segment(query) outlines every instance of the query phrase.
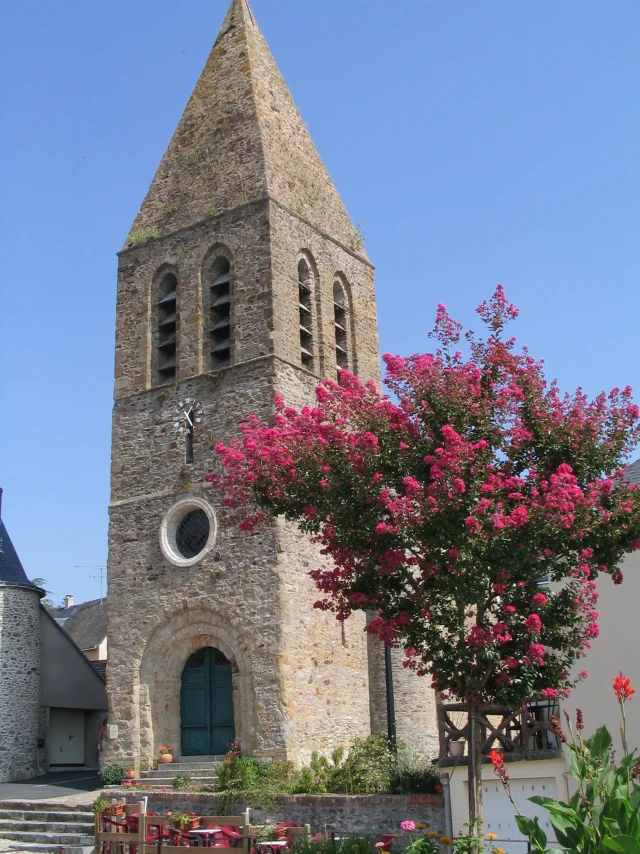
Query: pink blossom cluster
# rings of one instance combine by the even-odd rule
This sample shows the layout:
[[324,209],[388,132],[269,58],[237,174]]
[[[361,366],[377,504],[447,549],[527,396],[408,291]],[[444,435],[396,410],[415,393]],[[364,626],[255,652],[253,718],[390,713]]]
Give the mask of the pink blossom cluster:
[[[486,342],[467,332],[468,357],[460,353],[461,327],[439,305],[433,335],[441,345],[434,352],[406,357],[386,355],[386,383],[394,399],[342,369],[338,383],[325,379],[316,392],[316,404],[296,410],[277,397],[272,424],[251,416],[241,426],[242,438],[217,447],[222,469],[208,478],[222,489],[230,520],[238,519],[247,536],[271,514],[294,520],[319,544],[323,560],[310,573],[322,595],[316,606],[344,619],[357,609],[375,613],[367,628],[387,644],[405,647],[405,665],[431,677],[435,688],[463,697],[476,695],[500,702],[519,702],[525,697],[569,689],[573,666],[598,634],[595,580],[602,572],[621,582],[620,558],[640,546],[640,493],[621,478],[623,458],[640,440],[640,413],[627,388],[589,400],[581,389],[565,396],[544,377],[542,363],[515,349],[515,339],[503,339],[504,327],[518,315],[500,287],[477,311],[489,330]],[[555,583],[543,592],[541,579]]]

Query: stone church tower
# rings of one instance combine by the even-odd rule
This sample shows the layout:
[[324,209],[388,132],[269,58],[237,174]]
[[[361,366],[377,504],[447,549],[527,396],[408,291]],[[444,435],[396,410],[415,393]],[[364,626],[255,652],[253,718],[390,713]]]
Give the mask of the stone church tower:
[[[234,514],[222,506],[202,478],[216,466],[212,445],[237,433],[239,423],[252,412],[266,420],[272,415],[274,393],[296,406],[311,400],[319,377],[335,377],[338,365],[380,382],[373,267],[306,130],[246,1],[233,0],[219,35],[119,257],[109,548],[109,723],[119,726],[109,756],[144,769],[151,767],[157,745],[171,744],[176,756],[220,755],[235,737],[245,755],[303,763],[314,749],[326,752],[385,727],[382,652],[376,641],[366,639],[362,614],[342,625],[311,607],[318,595],[307,571],[322,560],[304,536],[280,520],[250,534],[239,532]],[[428,682],[395,668],[399,737],[434,755],[437,743],[433,694]]]

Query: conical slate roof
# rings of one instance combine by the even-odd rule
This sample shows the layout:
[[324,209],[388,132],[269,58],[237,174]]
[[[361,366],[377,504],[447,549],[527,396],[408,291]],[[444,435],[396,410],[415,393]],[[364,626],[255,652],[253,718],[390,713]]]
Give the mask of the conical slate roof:
[[131,243],[131,234],[154,229],[161,236],[244,204],[269,197],[331,235],[359,244],[359,237],[318,154],[246,0],[233,0],[216,41],[135,221],[127,245]]
[[13,585],[30,586],[35,588],[28,579],[15,549],[12,543],[2,519],[0,517],[0,586],[7,585]]

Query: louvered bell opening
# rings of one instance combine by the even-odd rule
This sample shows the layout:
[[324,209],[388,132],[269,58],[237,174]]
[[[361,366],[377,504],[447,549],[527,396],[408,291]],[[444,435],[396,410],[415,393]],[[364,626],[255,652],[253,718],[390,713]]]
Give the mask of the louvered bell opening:
[[312,319],[312,294],[310,286],[304,281],[299,280],[299,328],[301,359],[301,364],[308,369],[312,368],[313,362],[313,348]]
[[167,329],[172,326],[175,329],[177,317],[175,310],[174,312],[165,316],[160,318],[159,327],[161,329]]
[[166,352],[167,351],[172,349],[175,353],[176,345],[176,338],[175,334],[165,340],[161,340],[158,346],[158,349]]
[[[334,325],[336,352],[336,360],[338,367],[346,369],[349,361],[348,356],[348,341],[347,316],[344,304],[344,297],[340,290],[339,295],[339,299],[334,299]],[[338,287],[334,285],[334,295]]]
[[[231,360],[231,320],[230,267],[216,276],[211,286],[210,293],[210,316],[211,324],[210,328],[211,344],[210,354],[212,367],[217,368],[228,366]],[[228,262],[222,261],[223,266],[228,266]]]
[[175,305],[177,298],[177,294],[175,290],[166,295],[163,299],[160,300],[159,305],[162,306],[168,306],[172,303],[175,304],[171,307],[175,310]]

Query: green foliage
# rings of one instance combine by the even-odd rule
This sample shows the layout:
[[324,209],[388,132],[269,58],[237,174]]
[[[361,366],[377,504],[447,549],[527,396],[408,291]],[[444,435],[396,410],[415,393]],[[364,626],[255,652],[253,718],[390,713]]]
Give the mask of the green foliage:
[[[616,765],[611,752],[612,739],[608,729],[602,726],[588,740],[571,730],[571,740],[567,745],[569,751],[571,772],[579,787],[568,803],[541,796],[532,797],[531,801],[547,810],[559,844],[575,854],[605,854],[610,851],[628,854],[640,854],[640,784],[638,780],[640,760],[634,752],[627,752],[623,726],[624,757]],[[560,849],[547,847],[547,838],[537,819],[518,815],[516,819],[520,831],[530,840],[531,850],[552,854]]]
[[188,774],[179,774],[174,777],[172,782],[172,786],[175,791],[187,791],[192,788],[193,784],[192,777]]
[[31,579],[31,583],[45,591],[46,597],[41,600],[41,604],[45,609],[50,610],[55,610],[57,607],[53,601],[50,597],[51,591],[46,588],[46,579],[39,577],[35,577],[37,578]]
[[439,794],[442,790],[440,774],[436,766],[431,763],[427,763],[408,754],[406,750],[400,748],[397,761],[392,769],[390,781],[390,794]]
[[173,811],[168,822],[171,827],[178,829],[183,830],[189,823],[192,819],[194,815],[183,812]]
[[109,800],[104,796],[100,795],[96,799],[92,805],[92,811],[97,815],[101,815],[109,804]]
[[405,854],[441,854],[442,850],[440,844],[437,843],[434,838],[430,838],[426,836],[421,836],[412,840],[405,850]]
[[230,805],[236,800],[246,800],[252,805],[270,806],[278,796],[285,794],[340,794],[355,795],[376,794],[435,793],[439,791],[439,774],[433,765],[423,763],[409,757],[404,749],[400,749],[398,760],[390,754],[386,738],[382,736],[372,736],[366,739],[357,739],[347,753],[342,747],[335,750],[330,759],[314,753],[308,766],[297,770],[289,763],[265,764],[253,759],[229,755],[216,769],[220,790],[228,795],[226,799]]
[[118,764],[113,764],[106,767],[102,774],[102,780],[104,785],[121,785],[124,779],[125,768]]
[[153,227],[136,229],[131,232],[128,239],[128,243],[131,245],[140,245],[155,239],[159,236],[158,228],[155,226]]
[[[295,838],[292,844],[292,854],[378,854],[375,845],[375,840],[365,837],[351,836],[334,843],[330,837],[314,841],[310,841],[303,837]],[[424,852],[424,854],[430,854],[430,852]]]

